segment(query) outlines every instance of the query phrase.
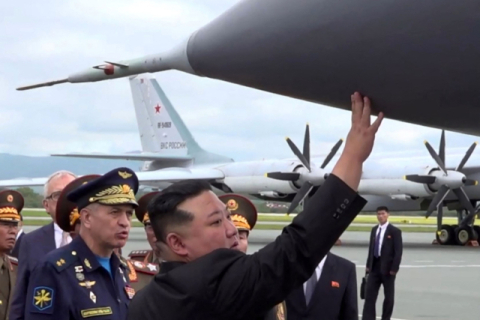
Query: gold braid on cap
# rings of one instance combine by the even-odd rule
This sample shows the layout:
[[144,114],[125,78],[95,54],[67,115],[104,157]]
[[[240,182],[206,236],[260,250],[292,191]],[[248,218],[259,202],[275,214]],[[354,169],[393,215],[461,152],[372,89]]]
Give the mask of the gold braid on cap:
[[0,219],[3,220],[18,220],[18,222],[21,218],[16,208],[14,207],[2,207],[4,208],[0,208]]
[[239,229],[244,229],[251,230],[251,228],[248,222],[245,217],[242,216],[237,214],[233,214],[231,218],[235,226]]
[[80,213],[78,212],[78,208],[76,208],[72,210],[69,216],[70,224],[70,226],[74,226],[74,225],[76,222],[80,217]]
[[108,204],[112,204],[123,203],[126,201],[131,200],[136,201],[135,196],[133,191],[129,185],[124,184],[124,185],[113,186],[102,191],[97,193],[94,197],[90,197],[89,200],[91,203],[97,201],[101,203]]

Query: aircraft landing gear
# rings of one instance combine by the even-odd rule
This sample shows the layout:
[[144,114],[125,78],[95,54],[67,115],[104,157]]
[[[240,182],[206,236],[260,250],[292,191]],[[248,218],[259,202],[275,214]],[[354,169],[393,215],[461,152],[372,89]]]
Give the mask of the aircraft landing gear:
[[436,240],[438,244],[445,245],[460,245],[464,246],[469,244],[470,241],[475,241],[479,240],[480,232],[480,226],[474,226],[475,217],[471,218],[469,216],[469,212],[466,210],[457,210],[458,225],[441,225],[436,234]]

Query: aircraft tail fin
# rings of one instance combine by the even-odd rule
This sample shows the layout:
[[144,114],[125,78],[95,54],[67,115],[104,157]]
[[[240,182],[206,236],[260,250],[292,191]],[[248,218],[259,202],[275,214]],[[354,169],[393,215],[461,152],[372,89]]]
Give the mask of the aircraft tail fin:
[[181,118],[154,77],[147,73],[134,76],[129,78],[143,152],[151,152],[162,156],[181,157],[188,157],[192,158],[195,164],[223,162],[229,162],[233,161],[232,159],[205,151],[197,142]]

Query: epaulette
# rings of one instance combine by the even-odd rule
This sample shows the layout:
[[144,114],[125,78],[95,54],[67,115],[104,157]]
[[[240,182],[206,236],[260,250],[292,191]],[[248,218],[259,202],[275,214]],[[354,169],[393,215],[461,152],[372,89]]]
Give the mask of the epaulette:
[[52,251],[52,252],[53,253],[48,255],[46,261],[52,264],[58,272],[60,272],[64,270],[72,264],[78,259],[77,253],[76,251],[68,250],[61,250],[64,248],[60,248],[60,249]]
[[150,250],[135,250],[129,253],[128,257],[145,257],[149,254]]
[[145,263],[138,261],[131,261],[136,271],[142,273],[151,275],[155,275],[157,274],[159,270],[159,266],[157,264],[149,263]]

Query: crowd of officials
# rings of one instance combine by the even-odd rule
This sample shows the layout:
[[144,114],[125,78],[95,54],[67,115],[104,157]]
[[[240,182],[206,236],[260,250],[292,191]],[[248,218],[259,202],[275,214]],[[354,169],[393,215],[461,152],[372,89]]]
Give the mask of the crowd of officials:
[[[352,97],[352,124],[343,153],[325,183],[309,200],[304,209],[274,241],[252,254],[247,254],[249,236],[257,221],[257,210],[250,200],[238,194],[215,195],[207,181],[191,180],[177,182],[162,191],[149,193],[137,199],[139,183],[136,173],[128,168],[116,168],[103,175],[75,176],[72,172],[60,171],[52,174],[45,185],[43,205],[53,222],[25,234],[21,229],[24,201],[21,194],[13,190],[0,191],[0,320],[54,319],[58,320],[87,319],[149,320],[154,319],[299,319],[359,320],[356,267],[354,263],[329,251],[366,203],[357,191],[363,164],[372,150],[375,136],[383,118],[381,113],[372,125],[370,119],[370,102],[356,93]],[[402,253],[401,230],[388,223],[388,208],[382,207],[376,212],[380,224],[372,229],[366,268],[367,274],[363,320],[376,320],[375,307],[379,286],[383,284],[385,292],[382,319],[390,319],[393,310],[395,277],[400,265]],[[150,249],[131,251],[125,258],[121,252],[128,239],[133,215],[143,224]]]

